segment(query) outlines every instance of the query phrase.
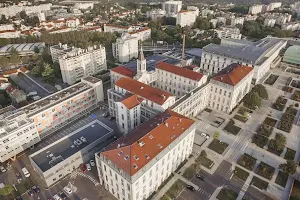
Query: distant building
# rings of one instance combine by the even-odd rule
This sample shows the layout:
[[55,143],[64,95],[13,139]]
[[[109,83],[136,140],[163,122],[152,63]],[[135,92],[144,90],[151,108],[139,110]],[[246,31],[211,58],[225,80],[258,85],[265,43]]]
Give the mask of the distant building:
[[262,12],[262,7],[264,6],[260,5],[256,4],[257,5],[250,6],[249,9],[249,14],[253,14],[254,15],[258,14]]
[[147,199],[153,192],[158,190],[159,186],[165,181],[192,152],[196,126],[195,121],[169,110],[164,111],[138,127],[132,132],[118,140],[109,146],[103,151],[96,155],[96,161],[100,183],[112,194],[119,200],[134,200]]
[[207,9],[203,9],[201,12],[202,17],[207,17],[207,15],[213,15],[214,13],[214,11],[212,10]]
[[178,12],[177,15],[176,21],[176,25],[180,25],[181,27],[190,26],[191,26],[195,23],[197,15],[196,11],[188,10],[182,10]]
[[117,38],[116,42],[112,44],[113,54],[113,55],[117,60],[117,61],[122,63],[127,62],[135,58],[138,58],[138,38],[133,36],[128,35],[130,34],[125,34],[121,36],[123,37]]
[[74,84],[82,78],[96,74],[107,69],[106,54],[105,47],[100,46],[99,48],[95,46],[85,49],[77,48],[69,48],[66,46],[59,44],[60,45],[55,45],[50,48],[52,57],[54,62],[58,60],[60,66],[62,77],[64,82],[70,85]]
[[165,10],[167,14],[175,14],[179,12],[181,10],[182,6],[182,1],[165,1],[167,2],[163,2],[162,5],[162,10]]
[[266,18],[264,21],[264,26],[273,27],[274,27],[275,23],[276,23],[276,19],[274,19]]
[[240,39],[241,39],[242,34],[241,34],[239,29],[237,28],[221,28],[213,30],[215,31],[217,37],[221,39],[223,38]]
[[290,46],[285,52],[284,56],[283,57],[283,61],[287,63],[294,64],[292,65],[300,66],[300,46],[296,45],[292,46]]
[[111,32],[111,33],[115,32],[122,33],[126,33],[130,32],[134,30],[132,27],[126,26],[122,26],[111,24],[104,24],[104,32]]
[[18,89],[13,86],[10,86],[6,88],[6,91],[12,101],[12,103],[18,104],[19,103],[26,101],[26,93],[22,90]]
[[231,18],[231,26],[235,26],[239,24],[242,25],[243,25],[244,21],[244,18],[242,17],[235,17]]
[[147,18],[152,18],[150,19],[154,21],[157,20],[159,18],[161,18],[165,16],[166,15],[166,11],[161,9],[154,9],[156,10],[147,11],[146,16],[147,14]]
[[143,41],[147,40],[151,38],[151,28],[147,28],[149,27],[145,28],[141,28],[133,31],[131,31],[128,33],[133,37],[135,37],[139,39],[137,40]]
[[195,11],[196,16],[198,17],[199,15],[199,8],[196,6],[187,6],[187,10],[194,11]]
[[0,56],[9,56],[12,48],[13,48],[17,51],[20,56],[29,56],[35,54],[35,50],[42,51],[45,47],[45,43],[25,43],[23,44],[11,44],[5,45],[1,47],[0,48]]
[[27,13],[25,14],[32,13],[38,13],[44,11],[49,11],[51,9],[52,5],[53,4],[49,3],[47,4],[42,4],[35,6],[27,6],[19,5],[21,6],[16,5],[4,7],[0,8],[0,13],[6,16],[7,17],[12,17],[16,15],[22,11],[24,11]]

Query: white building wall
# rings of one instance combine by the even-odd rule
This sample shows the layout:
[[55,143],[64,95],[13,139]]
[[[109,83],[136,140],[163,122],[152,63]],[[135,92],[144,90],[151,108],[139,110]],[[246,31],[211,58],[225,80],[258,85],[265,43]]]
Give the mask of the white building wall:
[[195,23],[196,19],[197,16],[196,11],[181,11],[177,13],[176,24],[182,26],[180,27],[191,26]]
[[163,2],[162,5],[162,10],[165,10],[167,14],[173,14],[173,13],[175,14],[179,12],[181,10],[182,6],[182,1],[165,1],[167,2]]
[[128,62],[133,59],[136,58],[138,58],[138,38],[136,37],[121,37],[116,40],[116,41],[117,42],[112,44],[113,52],[113,56],[119,61],[117,62],[125,63],[123,62]]

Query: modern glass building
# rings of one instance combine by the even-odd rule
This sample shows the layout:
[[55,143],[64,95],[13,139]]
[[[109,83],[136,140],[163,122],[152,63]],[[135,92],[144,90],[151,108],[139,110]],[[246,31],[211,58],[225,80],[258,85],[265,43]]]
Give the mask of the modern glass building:
[[288,63],[300,66],[300,46],[296,45],[292,46],[290,46],[286,51],[283,58],[283,61]]

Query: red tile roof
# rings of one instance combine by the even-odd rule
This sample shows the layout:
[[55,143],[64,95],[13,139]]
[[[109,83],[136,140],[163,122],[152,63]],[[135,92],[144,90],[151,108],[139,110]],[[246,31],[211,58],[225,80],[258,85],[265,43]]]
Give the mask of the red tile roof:
[[125,172],[131,176],[132,176],[139,171],[153,159],[162,151],[166,148],[183,133],[190,127],[194,124],[193,120],[179,114],[168,109],[164,112],[156,116],[140,126],[132,132],[119,139],[109,146],[101,154],[112,162]]
[[136,72],[130,69],[123,66],[120,66],[116,67],[110,70],[116,73],[118,73],[122,75],[127,77],[132,78],[136,75]]
[[181,10],[177,13],[181,13],[190,12],[190,10]]
[[230,65],[219,72],[212,78],[213,80],[225,83],[226,84],[234,86],[237,84],[253,70],[253,68],[251,67],[246,66],[238,64],[232,64]]
[[159,69],[170,72],[171,73],[184,77],[197,81],[199,81],[203,76],[203,74],[196,72],[185,68],[179,67],[168,63],[162,62],[160,62],[156,64],[156,68]]
[[135,107],[140,104],[143,100],[143,98],[140,98],[136,95],[131,95],[131,96],[121,101],[123,102],[121,103],[125,104],[123,105],[127,107],[127,109],[131,109]]
[[129,26],[123,26],[115,24],[104,24],[104,26],[114,27],[124,29],[129,29]]
[[115,85],[126,90],[127,91],[134,94],[138,95],[138,96],[156,103],[160,105],[164,104],[167,99],[173,95],[169,93],[159,89],[153,87],[138,81],[130,78],[125,78],[123,77],[116,81]]

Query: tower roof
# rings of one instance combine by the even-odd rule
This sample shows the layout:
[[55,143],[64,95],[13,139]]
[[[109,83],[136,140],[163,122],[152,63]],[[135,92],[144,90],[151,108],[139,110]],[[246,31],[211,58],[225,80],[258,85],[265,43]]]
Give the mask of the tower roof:
[[144,56],[142,46],[140,50],[139,59],[140,61],[145,60],[145,57]]

